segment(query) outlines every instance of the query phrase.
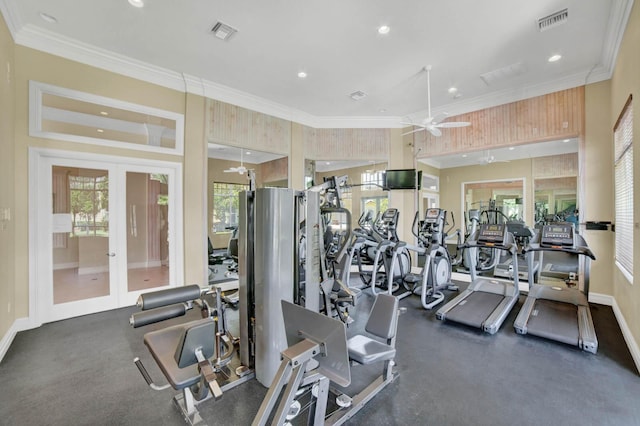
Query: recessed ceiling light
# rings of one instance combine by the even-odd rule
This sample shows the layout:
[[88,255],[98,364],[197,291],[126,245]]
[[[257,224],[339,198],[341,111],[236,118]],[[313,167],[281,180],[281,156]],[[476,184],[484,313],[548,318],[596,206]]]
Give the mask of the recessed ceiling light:
[[39,15],[43,20],[49,23],[53,23],[53,24],[57,23],[57,19],[53,16],[43,12],[40,12]]
[[303,79],[307,77],[307,73],[303,71],[299,71],[301,72],[298,72],[297,76],[299,77],[297,78]]
[[548,62],[554,62],[559,61],[562,57],[562,55],[558,54],[554,54],[548,58]]
[[388,34],[390,31],[390,27],[386,25],[383,25],[379,27],[377,31],[378,31],[379,34],[384,35]]
[[462,158],[466,158],[467,156],[467,154],[463,154],[462,157]]
[[100,133],[104,133],[104,130],[102,129],[97,129],[97,132]]
[[246,151],[245,154],[247,155],[251,155],[251,151]]
[[144,1],[142,0],[128,0],[131,5],[135,7],[140,8],[144,7]]
[[100,114],[104,116],[108,116],[109,114],[108,112],[104,111],[100,111]]
[[564,138],[563,143],[567,143],[570,142],[570,139],[565,139]]
[[328,161],[324,164],[329,165],[332,163]]
[[515,149],[515,147],[509,147],[508,149],[511,151]]
[[448,89],[448,93],[453,94],[454,94],[459,90],[455,87],[451,87]]

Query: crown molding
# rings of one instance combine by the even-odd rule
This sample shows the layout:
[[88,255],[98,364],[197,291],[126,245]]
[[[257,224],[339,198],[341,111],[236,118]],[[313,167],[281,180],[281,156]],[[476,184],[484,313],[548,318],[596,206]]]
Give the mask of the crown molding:
[[634,0],[613,0],[605,37],[602,50],[602,65],[608,70],[607,79],[612,77],[618,52],[631,12]]
[[[315,128],[402,128],[401,117],[336,117],[316,116],[297,109],[198,77],[166,69],[78,41],[30,24],[22,27],[12,0],[0,0],[0,9],[16,43],[31,48],[81,63],[175,90],[203,96]],[[597,64],[588,72],[581,72],[552,81],[514,89],[504,90],[440,106],[431,111],[435,114],[446,111],[452,116],[496,106],[604,80],[611,78],[617,54],[634,0],[615,0],[609,17],[607,35],[603,45],[602,64]],[[409,116],[422,116],[427,114],[427,110],[415,112]]]
[[21,21],[18,15],[15,11],[18,9],[13,5],[13,0],[0,0],[0,12],[3,16],[6,24],[13,39],[15,40],[15,35],[18,29],[22,27]]

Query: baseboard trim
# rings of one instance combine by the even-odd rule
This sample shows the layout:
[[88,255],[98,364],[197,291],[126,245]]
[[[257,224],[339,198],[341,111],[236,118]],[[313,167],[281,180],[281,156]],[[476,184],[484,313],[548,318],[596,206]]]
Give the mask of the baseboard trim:
[[14,321],[14,322],[7,332],[0,341],[0,361],[1,363],[13,341],[15,337],[18,332],[38,327],[38,325],[33,324],[29,318],[20,318]]
[[604,294],[596,293],[589,292],[588,301],[591,303],[599,304],[608,306],[612,306],[615,302],[615,300],[613,296]]
[[636,366],[637,371],[640,376],[640,348],[635,340],[617,303],[615,299],[616,298],[612,298],[613,302],[611,306],[612,306],[614,314],[619,325],[632,357]]

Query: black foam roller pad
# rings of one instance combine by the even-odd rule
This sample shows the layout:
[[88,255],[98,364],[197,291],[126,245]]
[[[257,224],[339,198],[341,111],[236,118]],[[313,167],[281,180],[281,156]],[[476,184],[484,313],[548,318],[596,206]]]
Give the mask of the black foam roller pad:
[[199,299],[201,290],[199,286],[194,284],[188,286],[169,289],[143,294],[139,297],[139,306],[142,310],[146,310],[183,302]]
[[186,308],[184,304],[180,303],[174,305],[166,306],[132,314],[130,319],[130,323],[133,328],[136,328],[165,320],[185,315],[186,311]]

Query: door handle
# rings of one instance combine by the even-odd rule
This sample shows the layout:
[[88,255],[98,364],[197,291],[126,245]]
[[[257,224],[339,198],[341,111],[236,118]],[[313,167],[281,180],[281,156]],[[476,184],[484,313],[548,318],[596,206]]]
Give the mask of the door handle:
[[114,252],[110,253],[106,253],[107,256],[111,257],[115,257],[116,255],[116,253],[112,253]]

